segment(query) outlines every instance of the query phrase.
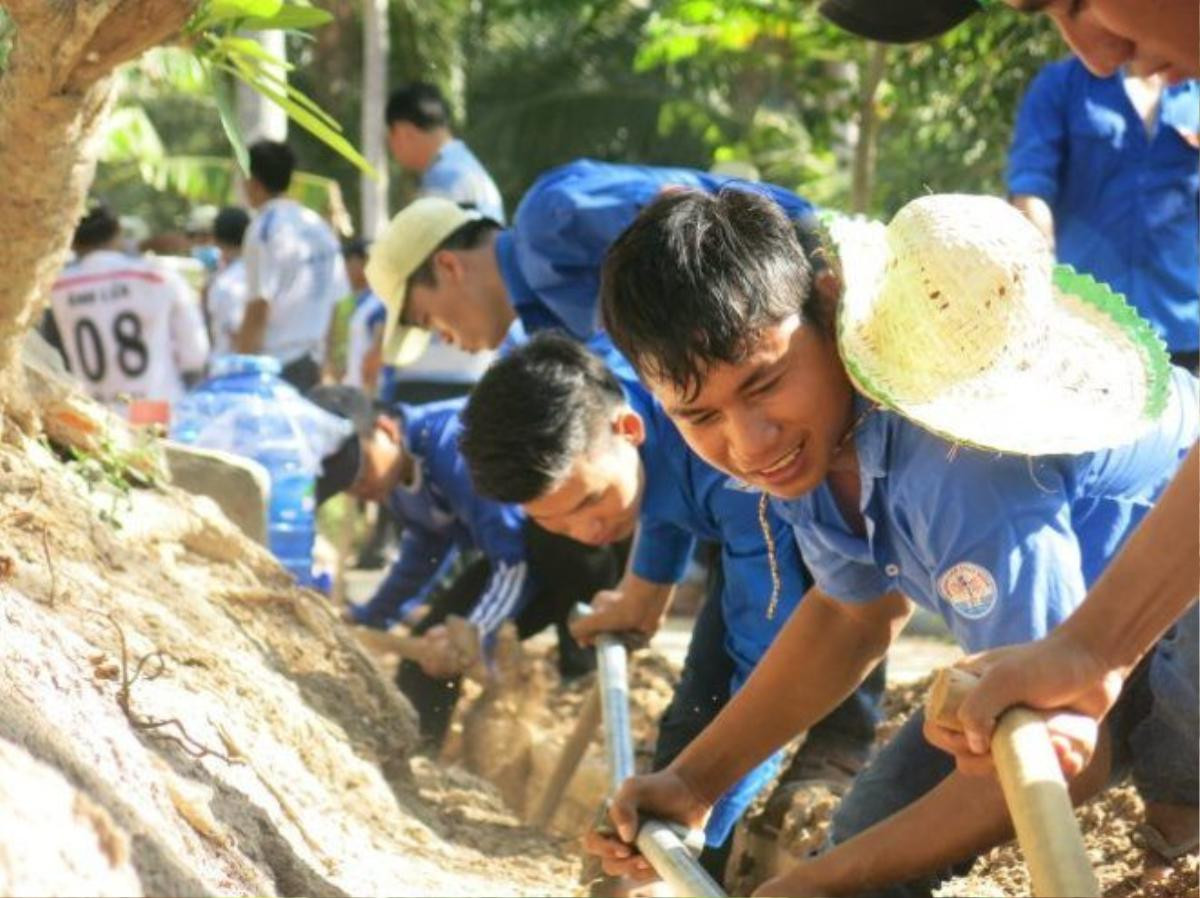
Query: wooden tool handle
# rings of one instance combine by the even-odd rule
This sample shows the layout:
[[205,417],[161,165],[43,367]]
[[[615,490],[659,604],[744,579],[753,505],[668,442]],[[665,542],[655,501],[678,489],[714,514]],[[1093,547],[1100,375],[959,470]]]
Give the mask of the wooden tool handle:
[[[1100,896],[1099,886],[1087,854],[1066,785],[1045,722],[1038,713],[1019,707],[1010,709],[1001,716],[992,737],[992,751],[997,773],[1031,877],[1033,894],[1042,898],[1062,896]],[[928,719],[951,730],[961,731],[957,710],[978,677],[954,667],[938,671],[930,691],[925,712]]]
[[555,768],[542,794],[531,818],[532,825],[544,829],[552,820],[565,792],[600,724],[601,716],[601,697],[597,687],[589,691],[580,710],[575,728],[562,750]]

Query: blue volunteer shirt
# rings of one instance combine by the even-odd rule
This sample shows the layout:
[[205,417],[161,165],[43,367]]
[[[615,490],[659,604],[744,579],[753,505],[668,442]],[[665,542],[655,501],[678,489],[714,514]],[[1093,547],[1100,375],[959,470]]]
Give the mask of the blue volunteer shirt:
[[404,525],[399,557],[372,599],[362,606],[351,606],[357,622],[384,628],[397,619],[401,609],[411,599],[423,597],[448,558],[457,550],[479,549],[491,563],[491,576],[468,618],[478,628],[485,645],[503,622],[520,613],[534,589],[526,560],[523,513],[519,508],[485,499],[475,493],[466,463],[459,450],[460,414],[465,398],[414,406],[398,404],[393,408],[403,421],[404,443],[415,459],[413,482],[393,490],[388,507]]
[[505,221],[502,197],[493,179],[475,155],[463,141],[454,138],[442,146],[429,168],[422,174],[421,189],[422,194],[444,197],[460,205],[475,208],[491,219],[502,225]]
[[[1166,411],[1149,432],[1130,445],[1079,455],[1016,456],[956,446],[893,413],[879,408],[867,415],[854,436],[862,484],[861,505],[867,536],[855,535],[846,523],[826,482],[799,499],[773,501],[781,516],[788,520],[817,587],[837,600],[867,602],[895,590],[942,617],[962,647],[971,652],[1039,639],[1072,612],[1170,479],[1198,435],[1197,379],[1177,367],[1172,374],[1172,396]],[[859,395],[855,410],[861,414],[870,404]]]
[[1008,174],[1009,193],[1039,196],[1054,212],[1058,260],[1095,276],[1126,296],[1154,326],[1173,352],[1194,351],[1200,344],[1200,155],[1197,138],[1200,127],[1200,82],[1189,81],[1164,89],[1153,134],[1149,134],[1125,91],[1121,74],[1099,79],[1075,58],[1047,65],[1032,82],[1021,105],[1012,142]]
[[[787,524],[768,508],[768,523],[776,549],[781,588],[774,617],[766,617],[773,588],[768,553],[758,514],[760,493],[709,466],[689,450],[676,428],[616,350],[603,351],[604,336],[590,342],[622,382],[628,402],[645,423],[646,437],[639,450],[645,477],[638,532],[631,568],[636,575],[654,583],[675,583],[681,580],[697,539],[720,544],[724,582],[720,601],[726,629],[725,647],[736,666],[731,688],[740,689],[811,584]],[[738,819],[760,791],[773,781],[782,758],[779,752],[744,777],[718,801],[705,828],[708,845],[722,844]]]
[[812,215],[813,206],[798,196],[775,185],[750,183],[689,169],[611,164],[583,159],[562,166],[543,174],[523,197],[510,228],[500,234],[495,247],[499,267],[516,312],[529,334],[547,328],[561,328],[583,341],[600,330],[597,311],[601,267],[609,246],[666,186],[684,186],[714,193],[731,181],[743,189],[761,192],[775,199],[792,220]]

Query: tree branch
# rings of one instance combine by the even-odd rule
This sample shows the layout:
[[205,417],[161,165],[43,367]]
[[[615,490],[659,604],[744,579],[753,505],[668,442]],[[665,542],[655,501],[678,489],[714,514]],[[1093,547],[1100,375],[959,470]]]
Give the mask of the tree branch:
[[119,65],[135,58],[148,49],[164,42],[182,28],[199,4],[199,0],[124,0],[104,21],[80,54],[79,61],[68,77],[65,87],[72,92],[86,87],[108,74]]

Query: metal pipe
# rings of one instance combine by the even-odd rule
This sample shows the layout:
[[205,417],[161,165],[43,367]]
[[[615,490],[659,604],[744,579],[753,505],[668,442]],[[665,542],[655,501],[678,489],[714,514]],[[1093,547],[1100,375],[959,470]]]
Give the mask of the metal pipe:
[[[627,666],[627,653],[624,643],[616,636],[605,634],[596,638],[596,650],[606,747],[612,785],[614,792],[634,771],[633,743],[630,723]],[[659,820],[644,818],[637,833],[636,846],[662,879],[680,896],[700,896],[704,898],[725,898],[726,893],[696,861],[679,835],[676,827]]]

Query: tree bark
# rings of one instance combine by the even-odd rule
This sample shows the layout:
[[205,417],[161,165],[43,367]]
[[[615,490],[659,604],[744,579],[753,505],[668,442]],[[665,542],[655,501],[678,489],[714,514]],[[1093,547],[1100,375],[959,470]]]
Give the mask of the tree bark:
[[199,0],[5,0],[5,8],[15,24],[15,37],[7,69],[0,73],[0,171],[4,175],[0,196],[0,243],[5,253],[5,277],[0,280],[0,411],[7,411],[24,424],[32,423],[31,411],[22,400],[23,386],[19,376],[20,341],[44,308],[50,286],[64,262],[95,171],[98,131],[112,104],[112,70],[180,30]]
[[852,186],[852,211],[861,214],[868,213],[873,188],[879,120],[876,105],[876,94],[885,74],[888,49],[887,45],[871,42],[868,61],[859,92],[858,113],[858,137],[855,149]]

